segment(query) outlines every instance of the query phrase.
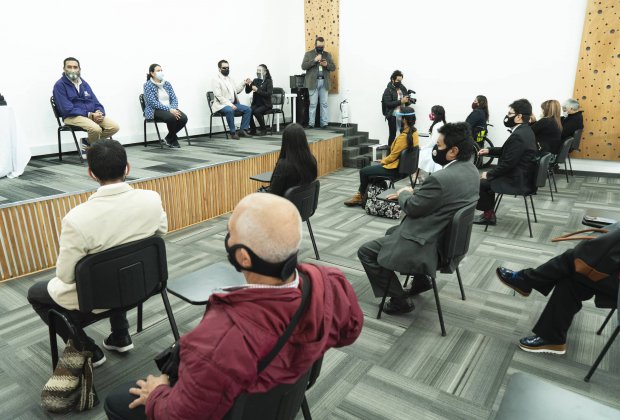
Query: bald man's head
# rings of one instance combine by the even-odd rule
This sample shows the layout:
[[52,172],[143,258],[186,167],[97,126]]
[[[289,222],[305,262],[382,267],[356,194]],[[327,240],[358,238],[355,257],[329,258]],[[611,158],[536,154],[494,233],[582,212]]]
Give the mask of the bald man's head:
[[289,201],[273,194],[265,193],[254,193],[245,197],[237,204],[229,221],[229,230],[230,236],[229,245],[242,244],[248,247],[261,258],[268,262],[275,263],[282,262],[299,249],[301,238],[301,219],[297,208]]

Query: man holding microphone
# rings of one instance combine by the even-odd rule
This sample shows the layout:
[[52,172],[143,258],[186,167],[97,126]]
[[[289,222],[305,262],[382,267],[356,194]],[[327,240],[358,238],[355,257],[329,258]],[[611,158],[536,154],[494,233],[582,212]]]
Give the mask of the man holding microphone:
[[330,53],[324,51],[325,42],[323,37],[317,37],[315,41],[315,48],[305,53],[301,66],[302,70],[306,71],[305,80],[305,87],[309,90],[310,104],[308,128],[314,128],[316,114],[317,102],[319,102],[321,107],[320,116],[320,125],[322,129],[328,126],[328,97],[330,72],[335,70],[336,68]]

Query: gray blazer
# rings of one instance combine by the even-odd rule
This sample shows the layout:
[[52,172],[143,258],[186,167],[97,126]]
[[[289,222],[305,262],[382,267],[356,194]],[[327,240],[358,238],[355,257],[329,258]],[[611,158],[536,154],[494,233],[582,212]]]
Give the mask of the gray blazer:
[[393,271],[404,273],[424,274],[435,277],[438,264],[438,246],[441,242],[441,236],[457,211],[469,204],[476,202],[479,197],[479,172],[471,161],[456,161],[443,169],[431,174],[414,194],[404,192],[399,195],[399,204],[406,215],[399,225],[389,230],[378,255],[378,264]]
[[[304,85],[307,89],[312,90],[316,89],[317,83],[317,79],[320,63],[314,60],[317,54],[315,48],[305,53],[301,66],[302,70],[306,71],[304,82]],[[330,72],[335,70],[336,68],[330,53],[323,51],[322,56],[327,62],[327,66],[323,68],[324,80],[324,88],[329,91],[330,76]]]

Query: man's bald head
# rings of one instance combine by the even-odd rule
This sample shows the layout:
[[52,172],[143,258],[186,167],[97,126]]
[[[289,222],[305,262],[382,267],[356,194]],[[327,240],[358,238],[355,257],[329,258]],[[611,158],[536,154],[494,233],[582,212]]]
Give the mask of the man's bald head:
[[255,193],[247,196],[240,201],[235,208],[229,222],[229,229],[230,235],[229,246],[236,244],[244,244],[261,258],[268,262],[277,263],[284,261],[292,254],[298,251],[301,240],[301,218],[297,209],[290,201],[276,195],[267,193]]

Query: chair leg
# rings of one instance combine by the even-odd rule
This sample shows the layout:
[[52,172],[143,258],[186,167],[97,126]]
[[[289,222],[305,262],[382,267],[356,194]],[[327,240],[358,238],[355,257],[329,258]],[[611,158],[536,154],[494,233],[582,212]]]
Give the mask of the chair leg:
[[58,157],[59,161],[62,161],[62,154],[61,137],[61,131],[59,130],[57,131],[58,145]]
[[529,214],[529,210],[526,196],[523,196],[525,205],[526,212],[528,225],[530,235],[531,239],[533,236],[531,227],[531,223]]
[[385,288],[381,303],[380,302],[379,308],[376,319],[380,319],[384,306],[386,300],[389,292],[389,287],[392,280],[391,276],[387,283]]
[[178,341],[180,337],[176,323],[167,294],[166,289],[162,289],[161,294],[164,304],[165,308],[171,327],[175,341]]
[[437,287],[436,283],[435,278],[431,277],[431,281],[433,288],[436,304],[440,323],[442,334],[442,336],[446,336],[446,332],[440,303]]
[[557,184],[555,178],[555,176],[553,172],[551,172],[551,176],[553,181],[555,192],[558,193]]
[[551,183],[551,180],[549,172],[547,174],[547,181],[549,185],[550,193],[552,201],[553,202],[554,200],[553,191]]
[[308,218],[307,223],[307,224],[313,247],[315,252],[316,259],[319,260],[320,260],[318,249],[316,243],[311,226],[310,221]]
[[407,275],[404,283],[403,288],[404,289],[406,288],[410,277],[410,275]]
[[568,170],[566,161],[564,162],[565,170],[565,174],[567,182],[568,184],[569,180],[568,175]]
[[463,286],[461,277],[460,272],[458,266],[456,268],[456,272],[459,285],[462,299],[464,302],[466,299]]
[[212,138],[212,120],[213,116],[211,113],[210,120],[210,127],[209,138]]
[[533,199],[532,195],[530,195],[530,200],[535,223],[538,223],[537,218],[537,216],[535,210]]
[[305,394],[301,405],[301,407],[304,420],[312,420],[312,418],[307,401]]
[[154,122],[154,123],[158,137],[159,142],[160,144],[160,148],[163,149],[163,145],[162,140],[159,129],[158,128],[157,122]]
[[415,185],[417,184],[418,177],[419,175],[419,168],[416,172],[415,180],[412,180],[412,176],[410,173],[409,177],[411,185],[412,188],[415,189]]
[[58,354],[57,342],[56,327],[56,315],[55,317],[51,311],[48,315],[48,326],[50,342],[51,353],[52,363],[52,372],[56,367],[59,359]]
[[191,143],[187,128],[186,127],[185,125],[184,130],[185,128],[186,138],[189,146],[190,145],[191,147]]
[[137,333],[139,333],[143,331],[143,305],[142,303],[137,306]]
[[573,176],[574,176],[572,166],[572,161],[570,157],[570,152],[567,156],[568,161],[570,169],[570,175]]
[[610,320],[616,309],[614,307],[607,316],[603,323],[599,329],[596,333],[597,335],[601,335],[602,332],[605,327]]
[[147,137],[146,128],[147,122],[146,118],[144,119],[143,128],[144,145],[145,149],[147,146]]
[[596,370],[598,366],[614,341],[620,332],[620,325],[618,325],[607,342],[591,368],[587,374],[584,379],[585,382],[589,382],[591,377]]
[[222,115],[221,120],[222,124],[225,134],[227,140],[229,138],[228,134],[228,130],[226,128],[225,122],[223,117]]
[[77,137],[74,131],[72,129],[71,131],[77,151],[78,151],[78,155],[80,159],[80,163],[84,163],[84,159],[83,159],[81,151],[81,147],[77,139]]

